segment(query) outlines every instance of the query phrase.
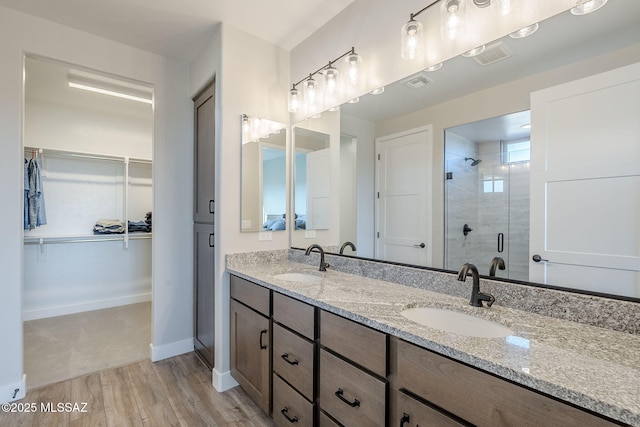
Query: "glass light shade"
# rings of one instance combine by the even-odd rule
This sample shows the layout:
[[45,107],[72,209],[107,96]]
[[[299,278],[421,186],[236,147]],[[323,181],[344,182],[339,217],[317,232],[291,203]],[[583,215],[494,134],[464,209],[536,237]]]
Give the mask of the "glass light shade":
[[466,5],[465,0],[443,0],[441,4],[441,35],[444,40],[454,40],[458,38],[466,32]]
[[345,62],[347,65],[346,75],[345,78],[345,82],[350,85],[356,85],[360,78],[360,66],[362,59],[359,54],[353,53],[349,53],[345,58]]
[[571,13],[575,15],[583,15],[594,12],[606,4],[608,0],[578,0],[576,6],[571,9]]
[[350,103],[348,104],[353,104],[358,103],[360,98],[358,97],[352,99],[346,102]]
[[338,80],[339,72],[336,68],[329,64],[329,67],[325,69],[322,73],[324,78],[324,85],[325,95],[331,97],[335,96],[338,90]]
[[370,94],[375,95],[383,94],[385,89],[383,85],[382,87],[377,88],[369,92]]
[[318,82],[311,77],[309,79],[305,80],[303,88],[304,88],[304,99],[305,109],[308,115],[312,115],[320,111],[322,107],[321,90],[320,92]]
[[537,31],[539,27],[539,26],[538,22],[528,26],[509,34],[510,37],[516,39],[528,37]]
[[491,0],[491,9],[493,14],[497,16],[504,16],[513,13],[519,9],[521,0]]
[[442,62],[435,64],[426,68],[425,71],[430,72],[436,71],[442,68],[443,64]]
[[410,60],[421,57],[423,54],[423,27],[421,23],[412,19],[404,24],[401,30],[401,57]]
[[299,111],[301,102],[300,96],[300,92],[294,87],[289,91],[288,102],[288,111],[291,113],[296,113]]

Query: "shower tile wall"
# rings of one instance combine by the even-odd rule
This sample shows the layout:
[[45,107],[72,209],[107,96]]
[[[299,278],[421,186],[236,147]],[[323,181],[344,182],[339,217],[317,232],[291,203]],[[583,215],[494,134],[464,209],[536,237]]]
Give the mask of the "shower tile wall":
[[[446,158],[445,171],[452,173],[452,179],[445,180],[445,207],[446,217],[445,242],[446,250],[445,269],[457,270],[464,262],[475,262],[476,256],[480,249],[480,239],[476,232],[477,222],[478,190],[481,183],[476,167],[471,167],[469,162],[464,161],[465,157],[478,157],[477,144],[460,136],[447,131],[446,137],[445,160]],[[462,230],[465,223],[475,230],[465,237]]]

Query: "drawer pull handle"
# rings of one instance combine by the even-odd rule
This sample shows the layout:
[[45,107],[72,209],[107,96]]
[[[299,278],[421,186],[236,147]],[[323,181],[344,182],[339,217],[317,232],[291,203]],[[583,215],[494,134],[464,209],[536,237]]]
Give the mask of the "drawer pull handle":
[[344,398],[343,393],[344,393],[343,389],[339,388],[335,393],[336,396],[342,401],[352,407],[356,407],[360,406],[360,401],[356,399],[352,402]]
[[260,346],[260,349],[265,349],[268,347],[264,344],[263,343],[263,336],[269,331],[266,329],[262,330],[261,330],[260,334],[260,338],[259,342]]
[[410,417],[408,414],[404,413],[400,421],[400,427],[404,427],[405,423],[409,423],[410,421]]
[[286,419],[290,422],[293,423],[297,423],[299,419],[297,418],[299,417],[295,416],[293,418],[288,415],[288,409],[289,408],[285,407],[281,410],[281,412]]
[[293,365],[298,365],[299,363],[299,361],[297,359],[292,361],[292,360],[289,359],[289,357],[288,353],[285,353],[281,355],[281,358],[285,360],[288,364]]

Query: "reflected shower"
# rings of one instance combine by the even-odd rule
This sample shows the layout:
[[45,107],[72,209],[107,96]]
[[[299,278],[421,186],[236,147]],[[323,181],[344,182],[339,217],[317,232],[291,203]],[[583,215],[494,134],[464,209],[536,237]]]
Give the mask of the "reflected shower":
[[472,161],[471,166],[477,166],[481,161],[482,163],[482,159],[477,159],[477,160],[473,158],[469,157],[465,157],[465,161],[469,161],[470,160]]

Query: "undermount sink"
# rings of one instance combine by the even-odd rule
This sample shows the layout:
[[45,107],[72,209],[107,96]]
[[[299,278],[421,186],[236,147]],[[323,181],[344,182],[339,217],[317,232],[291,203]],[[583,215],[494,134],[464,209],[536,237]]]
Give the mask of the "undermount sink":
[[324,279],[319,276],[314,275],[305,273],[290,272],[274,275],[273,277],[277,279],[288,281],[296,282],[313,283],[319,282]]
[[466,336],[488,338],[500,338],[515,334],[512,330],[499,323],[462,313],[450,310],[427,307],[405,309],[400,314],[410,320],[433,328],[452,333]]

